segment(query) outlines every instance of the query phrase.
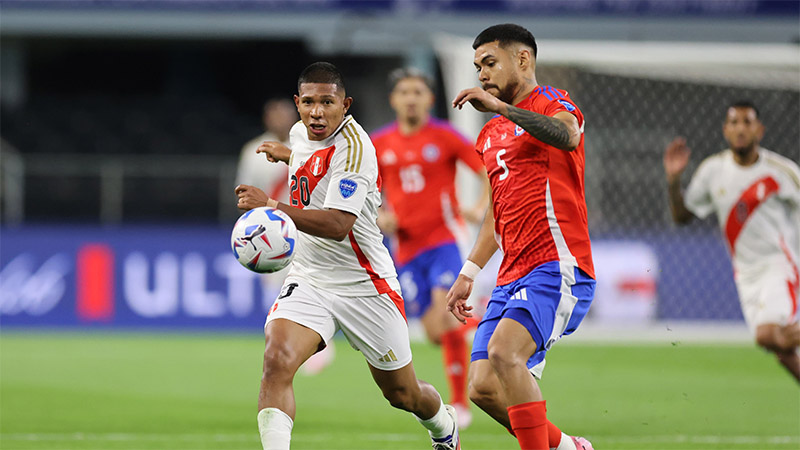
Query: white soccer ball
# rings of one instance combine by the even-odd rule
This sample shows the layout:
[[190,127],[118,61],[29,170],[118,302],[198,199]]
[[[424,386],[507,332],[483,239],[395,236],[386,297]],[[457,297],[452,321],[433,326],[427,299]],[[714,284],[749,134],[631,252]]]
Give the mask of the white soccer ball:
[[297,234],[296,226],[288,215],[278,209],[267,207],[259,207],[246,212],[238,219],[233,228],[231,239],[231,248],[239,263],[246,268],[257,273],[272,273],[287,267],[294,257]]

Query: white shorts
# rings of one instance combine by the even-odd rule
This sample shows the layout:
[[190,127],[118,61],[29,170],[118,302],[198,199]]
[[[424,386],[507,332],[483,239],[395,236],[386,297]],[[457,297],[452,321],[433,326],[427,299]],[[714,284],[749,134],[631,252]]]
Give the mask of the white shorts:
[[790,263],[771,263],[753,271],[743,272],[736,272],[735,279],[743,314],[748,326],[753,334],[759,325],[768,324],[786,325],[797,320],[798,289],[800,282],[795,268]]
[[361,352],[369,364],[377,369],[390,371],[399,369],[409,364],[412,358],[409,340],[408,325],[396,301],[403,301],[397,292],[363,297],[346,297],[312,286],[301,278],[289,277],[285,280],[281,293],[268,314],[265,326],[273,319],[286,319],[306,327],[318,333],[326,344],[331,340],[336,332],[340,329],[352,347]]

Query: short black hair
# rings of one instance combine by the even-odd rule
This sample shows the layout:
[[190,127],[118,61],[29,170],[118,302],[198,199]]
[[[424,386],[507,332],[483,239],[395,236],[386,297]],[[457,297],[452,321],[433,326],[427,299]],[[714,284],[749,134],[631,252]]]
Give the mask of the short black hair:
[[306,67],[301,73],[298,79],[297,89],[299,94],[301,84],[306,83],[314,83],[333,84],[337,85],[337,88],[345,92],[345,86],[343,78],[336,66],[328,62],[315,62]]
[[506,24],[500,24],[489,27],[482,31],[475,39],[472,46],[474,50],[487,43],[499,41],[500,46],[505,47],[514,42],[523,44],[532,48],[535,58],[537,55],[537,47],[535,39],[531,32],[519,25],[508,23]]
[[742,99],[732,102],[728,107],[728,109],[733,108],[740,108],[753,109],[756,115],[756,119],[760,119],[760,113],[758,109],[752,101],[746,99]]
[[434,91],[434,83],[432,78],[417,68],[408,67],[406,68],[399,68],[390,72],[388,79],[388,86],[390,91],[393,91],[394,89],[400,81],[409,78],[417,78],[423,81],[432,92]]

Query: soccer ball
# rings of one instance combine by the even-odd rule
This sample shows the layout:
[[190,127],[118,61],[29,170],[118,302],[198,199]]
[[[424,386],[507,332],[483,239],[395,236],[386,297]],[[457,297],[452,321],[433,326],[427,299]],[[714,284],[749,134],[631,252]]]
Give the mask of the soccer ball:
[[246,212],[238,219],[233,228],[231,239],[231,248],[236,258],[241,265],[252,271],[259,273],[274,273],[288,266],[294,257],[297,234],[296,226],[288,215],[278,209],[267,207],[259,207]]

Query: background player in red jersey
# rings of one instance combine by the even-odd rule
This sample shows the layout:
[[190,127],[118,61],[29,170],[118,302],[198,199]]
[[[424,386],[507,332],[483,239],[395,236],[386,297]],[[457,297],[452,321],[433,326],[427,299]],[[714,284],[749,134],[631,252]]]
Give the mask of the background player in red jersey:
[[448,308],[461,322],[472,315],[466,302],[476,274],[500,246],[504,256],[488,308],[476,331],[470,371],[470,399],[514,434],[523,450],[570,449],[592,449],[586,439],[567,436],[546,419],[545,401],[534,377],[541,377],[546,351],[560,338],[576,329],[587,312],[593,298],[595,284],[584,193],[584,170],[583,115],[565,92],[548,86],[538,86],[535,77],[536,41],[528,30],[512,23],[487,27],[474,41],[474,60],[481,86],[460,91],[452,104],[459,109],[469,101],[477,110],[498,113],[482,129],[476,144],[486,166],[492,190],[492,208],[488,211],[476,243],[448,295]]
[[[400,68],[390,74],[390,103],[398,119],[373,134],[372,139],[376,148],[383,188],[390,210],[381,208],[378,222],[384,232],[395,237],[394,257],[409,316],[419,317],[429,339],[442,347],[445,370],[450,390],[450,403],[458,410],[459,426],[464,429],[471,422],[466,393],[467,359],[468,352],[465,333],[469,327],[461,325],[446,309],[446,293],[463,263],[456,242],[456,236],[465,232],[455,193],[456,162],[460,160],[483,178],[485,174],[482,163],[474,151],[473,145],[447,122],[431,118],[430,113],[434,100],[432,81],[419,70]],[[475,205],[464,212],[468,218],[482,218],[487,205],[488,191],[484,190]]]

